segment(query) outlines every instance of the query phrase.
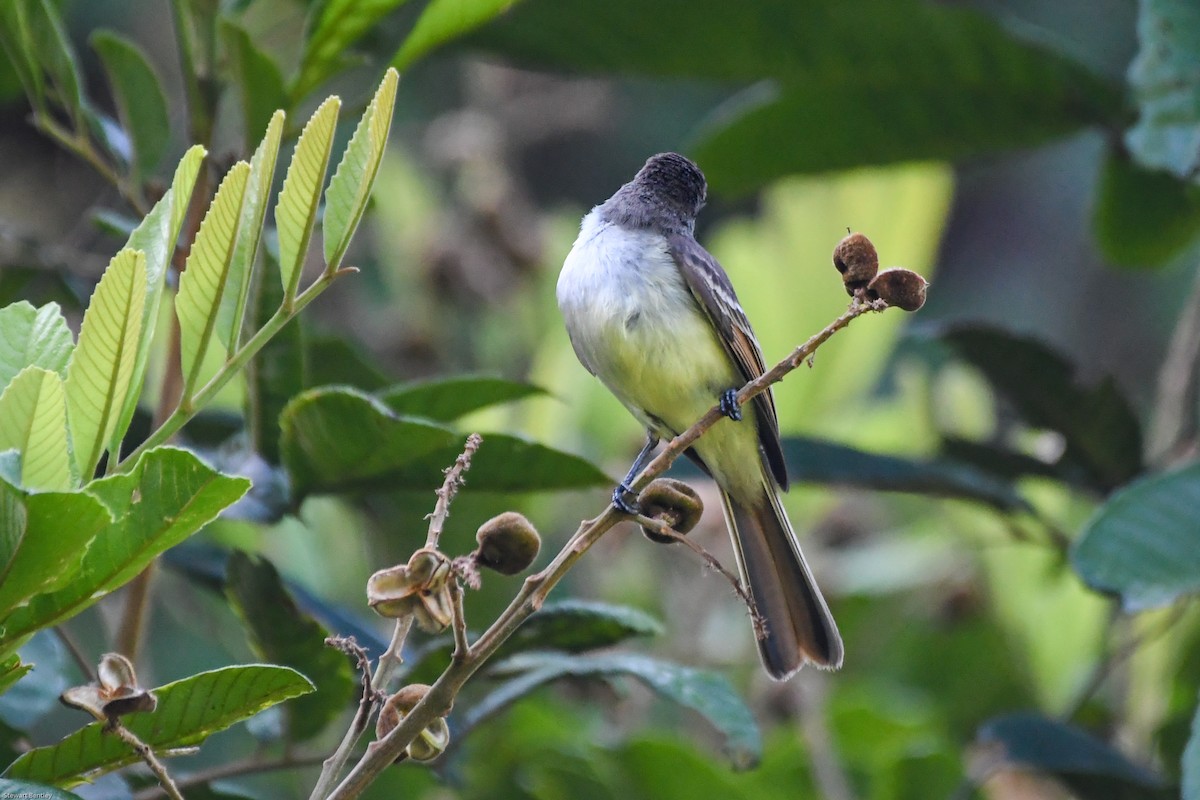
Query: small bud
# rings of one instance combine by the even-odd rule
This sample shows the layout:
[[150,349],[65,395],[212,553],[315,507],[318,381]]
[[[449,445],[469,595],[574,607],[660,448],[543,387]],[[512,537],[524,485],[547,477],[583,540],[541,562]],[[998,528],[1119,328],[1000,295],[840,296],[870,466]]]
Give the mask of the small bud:
[[[425,684],[411,684],[402,688],[388,698],[378,716],[376,728],[377,739],[382,739],[395,729],[429,691],[431,687]],[[422,762],[432,760],[444,752],[449,743],[450,735],[449,729],[444,717],[438,717],[409,744],[404,754],[398,761],[406,757]]]
[[478,530],[476,537],[478,544],[474,560],[480,565],[505,575],[515,575],[527,569],[536,558],[540,549],[540,536],[527,518],[516,512],[505,512],[485,522]]
[[[703,512],[703,502],[693,488],[678,480],[667,478],[659,478],[650,483],[639,495],[638,502],[644,516],[660,520],[680,534],[687,534],[698,524]],[[642,530],[645,536],[652,541],[669,544],[675,540],[643,525]]]
[[842,275],[847,293],[852,296],[864,289],[875,276],[878,271],[879,261],[876,249],[869,239],[861,233],[852,233],[840,240],[833,253],[833,264]]
[[99,720],[111,722],[121,716],[135,712],[152,712],[156,708],[157,700],[154,694],[139,687],[132,663],[122,655],[113,653],[103,655],[97,669],[98,684],[67,688],[60,697],[60,701],[66,705],[87,711]]
[[925,304],[928,283],[922,276],[910,270],[899,268],[889,268],[879,273],[868,285],[867,294],[868,299],[882,299],[890,306],[894,306],[910,312],[918,310]]

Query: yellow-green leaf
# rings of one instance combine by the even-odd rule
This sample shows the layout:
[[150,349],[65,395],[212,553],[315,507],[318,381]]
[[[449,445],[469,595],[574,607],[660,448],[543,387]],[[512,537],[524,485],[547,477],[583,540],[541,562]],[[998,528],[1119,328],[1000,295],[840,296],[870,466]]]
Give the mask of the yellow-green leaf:
[[313,6],[319,8],[312,20],[297,74],[289,91],[294,101],[299,100],[351,60],[348,56],[351,47],[382,18],[404,4],[408,0],[326,0]]
[[172,183],[172,204],[171,229],[177,236],[189,206],[193,189],[203,160],[207,154],[207,150],[201,145],[193,145],[185,154],[178,164]]
[[65,396],[62,379],[57,373],[35,366],[30,366],[20,372],[0,396],[0,451],[14,448],[21,452],[21,482],[26,489],[60,490],[69,488],[72,480],[67,435]]
[[221,299],[216,329],[228,351],[235,350],[239,341],[253,266],[259,243],[282,135],[285,116],[283,111],[276,111],[269,124],[263,139],[251,159],[248,181],[242,204],[241,219],[232,260],[229,266],[225,290]]
[[200,379],[206,353],[216,338],[216,325],[238,234],[244,197],[251,166],[245,162],[238,162],[229,171],[222,182],[197,234],[181,277],[176,307],[180,325],[180,339],[185,401],[191,398]]
[[326,268],[331,271],[337,269],[365,209],[386,146],[391,123],[399,75],[395,69],[389,68],[374,97],[361,118],[331,181],[325,196],[325,212],[323,220],[323,239]]
[[405,69],[419,58],[448,41],[476,28],[512,7],[519,0],[432,0],[423,10],[420,17],[392,61],[392,65],[399,69]]
[[145,257],[141,251],[123,249],[112,259],[93,294],[83,320],[78,342],[67,370],[66,391],[69,424],[78,473],[85,482],[90,478],[116,425],[131,383],[139,341],[146,290]]
[[306,124],[296,146],[275,211],[276,224],[279,240],[281,275],[285,292],[285,303],[294,298],[313,229],[322,186],[328,166],[330,151],[341,100],[333,95],[321,105]]

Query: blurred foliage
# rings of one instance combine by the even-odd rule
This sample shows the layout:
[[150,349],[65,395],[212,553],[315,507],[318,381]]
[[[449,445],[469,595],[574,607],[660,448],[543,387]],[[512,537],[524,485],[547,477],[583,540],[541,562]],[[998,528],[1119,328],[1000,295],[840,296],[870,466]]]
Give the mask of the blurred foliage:
[[[1200,624],[1195,615],[1200,373],[1197,279],[1200,14],[1185,0],[1091,3],[986,2],[577,0],[251,0],[151,4],[18,1],[0,4],[0,147],[0,440],[0,746],[11,760],[0,794],[127,763],[129,754],[52,702],[65,686],[88,680],[40,628],[58,622],[90,661],[116,646],[119,602],[90,607],[171,547],[154,591],[138,671],[177,680],[160,691],[175,726],[153,742],[168,747],[210,733],[307,687],[291,677],[201,721],[174,710],[256,657],[299,669],[319,690],[218,735],[176,768],[186,778],[250,754],[288,769],[188,788],[187,796],[307,796],[315,773],[299,764],[332,751],[356,703],[345,657],[320,645],[325,632],[353,634],[376,656],[388,634],[362,614],[364,577],[421,547],[436,488],[469,430],[485,437],[442,539],[449,556],[467,554],[476,525],[503,509],[521,507],[556,550],[583,517],[598,512],[637,444],[637,426],[576,362],[553,305],[554,281],[581,212],[610,194],[655,149],[693,154],[713,184],[699,236],[728,269],[770,363],[826,324],[847,302],[828,255],[846,227],[869,234],[883,258],[931,277],[931,303],[910,328],[899,312],[859,320],[775,390],[795,488],[786,499],[847,641],[846,669],[769,685],[760,674],[741,607],[688,553],[615,531],[576,568],[564,589],[580,599],[547,603],[458,699],[450,752],[432,766],[395,766],[365,797],[696,797],[961,798],[965,797],[1200,798]],[[260,330],[271,338],[170,448],[152,449],[125,473],[91,480],[92,467],[139,447],[169,415],[171,305],[184,307],[182,382],[191,396]],[[520,587],[520,579],[490,576],[465,599],[470,630],[481,632]],[[360,267],[301,319],[272,322],[324,268]],[[447,636],[412,637],[405,679],[433,680],[450,660]],[[403,67],[392,136],[369,93],[387,64]],[[692,536],[725,561],[724,529],[712,513]],[[77,386],[106,380],[109,411],[83,412]],[[119,322],[132,347],[113,353],[86,331]],[[170,254],[179,229],[198,235],[182,281]],[[128,798],[143,778],[124,769],[105,790]],[[327,192],[325,174],[346,153]]]

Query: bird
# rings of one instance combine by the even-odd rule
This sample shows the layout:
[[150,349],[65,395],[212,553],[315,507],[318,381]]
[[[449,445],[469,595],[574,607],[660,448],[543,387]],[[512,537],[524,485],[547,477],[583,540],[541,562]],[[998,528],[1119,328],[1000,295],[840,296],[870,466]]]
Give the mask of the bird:
[[660,440],[676,437],[718,404],[725,416],[699,438],[686,454],[718,484],[740,576],[766,626],[757,638],[761,662],[772,679],[786,680],[806,664],[829,670],[842,665],[844,648],[836,623],[804,557],[778,494],[789,486],[775,406],[770,390],[755,396],[745,416],[736,401],[737,389],[765,372],[763,353],[722,265],[695,238],[695,219],[707,200],[707,182],[699,167],[685,156],[670,152],[651,156],[631,180],[583,217],[578,236],[566,257],[557,282],[556,297],[573,348],[581,364],[604,384],[647,431],[646,445],[612,496],[618,510],[635,513],[629,482],[644,467]]

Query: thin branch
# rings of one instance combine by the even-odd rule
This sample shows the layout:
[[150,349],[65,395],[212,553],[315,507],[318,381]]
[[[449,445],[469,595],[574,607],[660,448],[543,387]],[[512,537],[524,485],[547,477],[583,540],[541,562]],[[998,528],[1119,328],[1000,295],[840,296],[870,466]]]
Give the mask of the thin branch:
[[1161,467],[1167,466],[1196,447],[1198,432],[1198,424],[1195,410],[1200,399],[1200,272],[1197,272],[1191,291],[1172,334],[1167,353],[1159,373],[1151,424],[1147,437],[1146,453],[1149,461]]
[[115,734],[136,751],[141,759],[146,763],[157,779],[165,795],[173,800],[184,800],[182,794],[163,764],[154,753],[151,747],[139,739],[136,735],[121,724],[119,720],[113,720],[105,729],[109,732]]
[[[315,766],[321,763],[322,757],[318,755],[300,756],[286,755],[275,759],[265,760],[255,757],[218,765],[176,779],[175,784],[181,790],[219,780],[246,775],[260,774],[280,770]],[[140,790],[132,795],[133,800],[156,800],[167,795],[166,790],[159,786],[152,786]]]
[[[477,639],[466,658],[453,660],[424,697],[386,737],[371,744],[362,758],[327,798],[331,800],[351,800],[358,797],[405,749],[434,719],[447,713],[462,686],[496,651],[523,622],[540,608],[548,594],[583,554],[611,528],[628,517],[610,505],[597,517],[583,523],[562,549],[542,571],[526,579],[517,595],[486,632]],[[749,401],[805,362],[821,344],[862,314],[886,309],[886,304],[878,301],[865,302],[855,299],[849,309],[766,373],[743,387],[736,397],[739,406]],[[685,432],[673,439],[633,482],[633,491],[639,490],[664,471],[705,432],[725,416],[715,405],[707,414]],[[322,796],[314,791],[313,799]]]
[[451,601],[452,621],[452,628],[455,646],[452,656],[455,660],[461,660],[470,656],[471,648],[467,638],[463,594],[457,576],[451,576],[447,585]]
[[96,148],[86,131],[70,132],[46,113],[38,112],[33,115],[33,123],[35,128],[52,139],[65,149],[84,161],[119,192],[121,196],[138,215],[144,216],[149,212],[149,208],[136,190],[123,179]]
[[449,513],[449,507],[458,491],[465,483],[463,476],[470,467],[472,458],[482,442],[482,437],[477,433],[473,433],[468,436],[463,451],[452,466],[446,470],[443,484],[436,492],[438,498],[433,513],[429,516],[430,521],[425,547],[436,548]]

